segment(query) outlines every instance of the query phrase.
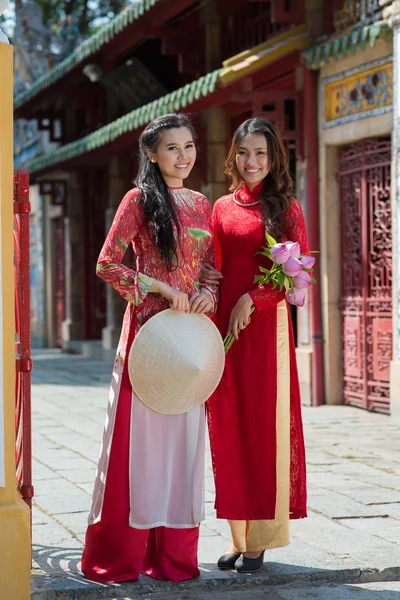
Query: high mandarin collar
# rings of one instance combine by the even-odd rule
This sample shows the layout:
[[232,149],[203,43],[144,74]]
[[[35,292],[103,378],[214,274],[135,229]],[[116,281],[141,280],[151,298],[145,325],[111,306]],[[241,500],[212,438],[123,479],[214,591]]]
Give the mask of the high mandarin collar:
[[252,190],[249,189],[246,183],[243,183],[243,185],[240,189],[236,191],[235,196],[238,201],[243,204],[251,204],[259,201],[263,184],[263,180]]

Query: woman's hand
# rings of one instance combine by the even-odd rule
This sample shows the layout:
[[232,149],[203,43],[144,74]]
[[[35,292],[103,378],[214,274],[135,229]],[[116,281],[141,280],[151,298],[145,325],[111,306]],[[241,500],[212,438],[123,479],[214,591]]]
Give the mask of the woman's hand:
[[164,297],[169,303],[171,309],[185,312],[189,312],[190,308],[188,295],[185,293],[175,289],[171,287],[167,284],[163,282],[154,281],[150,289],[151,292],[158,293]]
[[199,279],[201,284],[214,286],[219,285],[219,280],[223,279],[223,275],[210,265],[206,263],[201,266],[199,274]]
[[200,292],[195,293],[190,300],[190,312],[197,314],[203,314],[211,312],[213,308],[213,299],[209,294]]
[[247,327],[250,322],[250,317],[253,304],[252,297],[247,293],[240,298],[233,309],[231,313],[227,334],[228,335],[232,332],[236,340],[238,339],[239,332]]

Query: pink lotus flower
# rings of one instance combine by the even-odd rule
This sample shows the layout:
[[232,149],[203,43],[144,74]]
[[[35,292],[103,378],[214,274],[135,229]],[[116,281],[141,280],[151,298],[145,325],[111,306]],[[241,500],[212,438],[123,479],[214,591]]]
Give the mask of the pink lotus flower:
[[312,282],[310,274],[303,270],[298,274],[299,275],[293,277],[293,283],[295,288],[300,289],[304,289],[310,286]]
[[297,242],[295,242],[288,241],[283,243],[288,249],[291,257],[293,257],[297,259],[300,257],[300,244]]
[[291,277],[294,277],[298,275],[302,270],[302,265],[298,259],[294,257],[291,256],[285,263],[282,268],[283,272],[287,275]]
[[304,268],[313,268],[313,267],[315,263],[315,257],[314,257],[307,255],[305,256],[303,256],[299,259]]
[[286,245],[282,243],[277,243],[277,244],[271,247],[270,251],[272,260],[276,263],[281,264],[282,264],[286,263],[290,256],[290,252]]
[[289,289],[286,293],[286,298],[289,303],[293,305],[301,307],[304,306],[305,302],[305,295],[303,290],[301,289],[293,288],[295,289]]

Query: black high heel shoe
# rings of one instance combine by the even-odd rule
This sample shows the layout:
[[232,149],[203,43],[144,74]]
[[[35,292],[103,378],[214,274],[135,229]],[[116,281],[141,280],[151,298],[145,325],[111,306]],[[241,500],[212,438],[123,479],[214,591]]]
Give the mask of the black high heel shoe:
[[225,554],[219,558],[217,565],[219,569],[224,570],[231,570],[235,569],[235,565],[237,561],[241,555],[240,553],[227,553],[229,554]]
[[235,564],[235,568],[238,573],[249,573],[259,571],[263,565],[264,560],[264,556],[265,550],[263,550],[260,555],[260,556],[254,559],[248,558],[242,555],[238,559]]

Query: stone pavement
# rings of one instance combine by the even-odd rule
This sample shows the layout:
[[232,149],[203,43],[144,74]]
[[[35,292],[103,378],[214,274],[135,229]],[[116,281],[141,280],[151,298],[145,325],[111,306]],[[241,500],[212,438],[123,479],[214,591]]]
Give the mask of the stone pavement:
[[79,566],[106,409],[112,364],[76,355],[64,355],[55,350],[34,352],[33,391],[33,476],[35,491],[33,514],[33,554],[32,599],[55,600],[115,598],[128,600],[132,598],[218,600],[256,600],[267,597],[273,600],[295,600],[306,598],[321,600],[346,600],[358,592],[358,600],[400,600],[400,427],[387,416],[345,407],[304,408],[309,490],[309,518],[292,523],[292,543],[289,547],[268,551],[264,568],[257,574],[240,576],[234,572],[221,572],[214,565],[229,543],[229,528],[225,522],[216,519],[213,507],[213,481],[208,452],[206,476],[206,521],[202,524],[199,557],[202,575],[199,579],[181,584],[157,582],[143,576],[138,583],[106,586],[84,580],[79,571]]

